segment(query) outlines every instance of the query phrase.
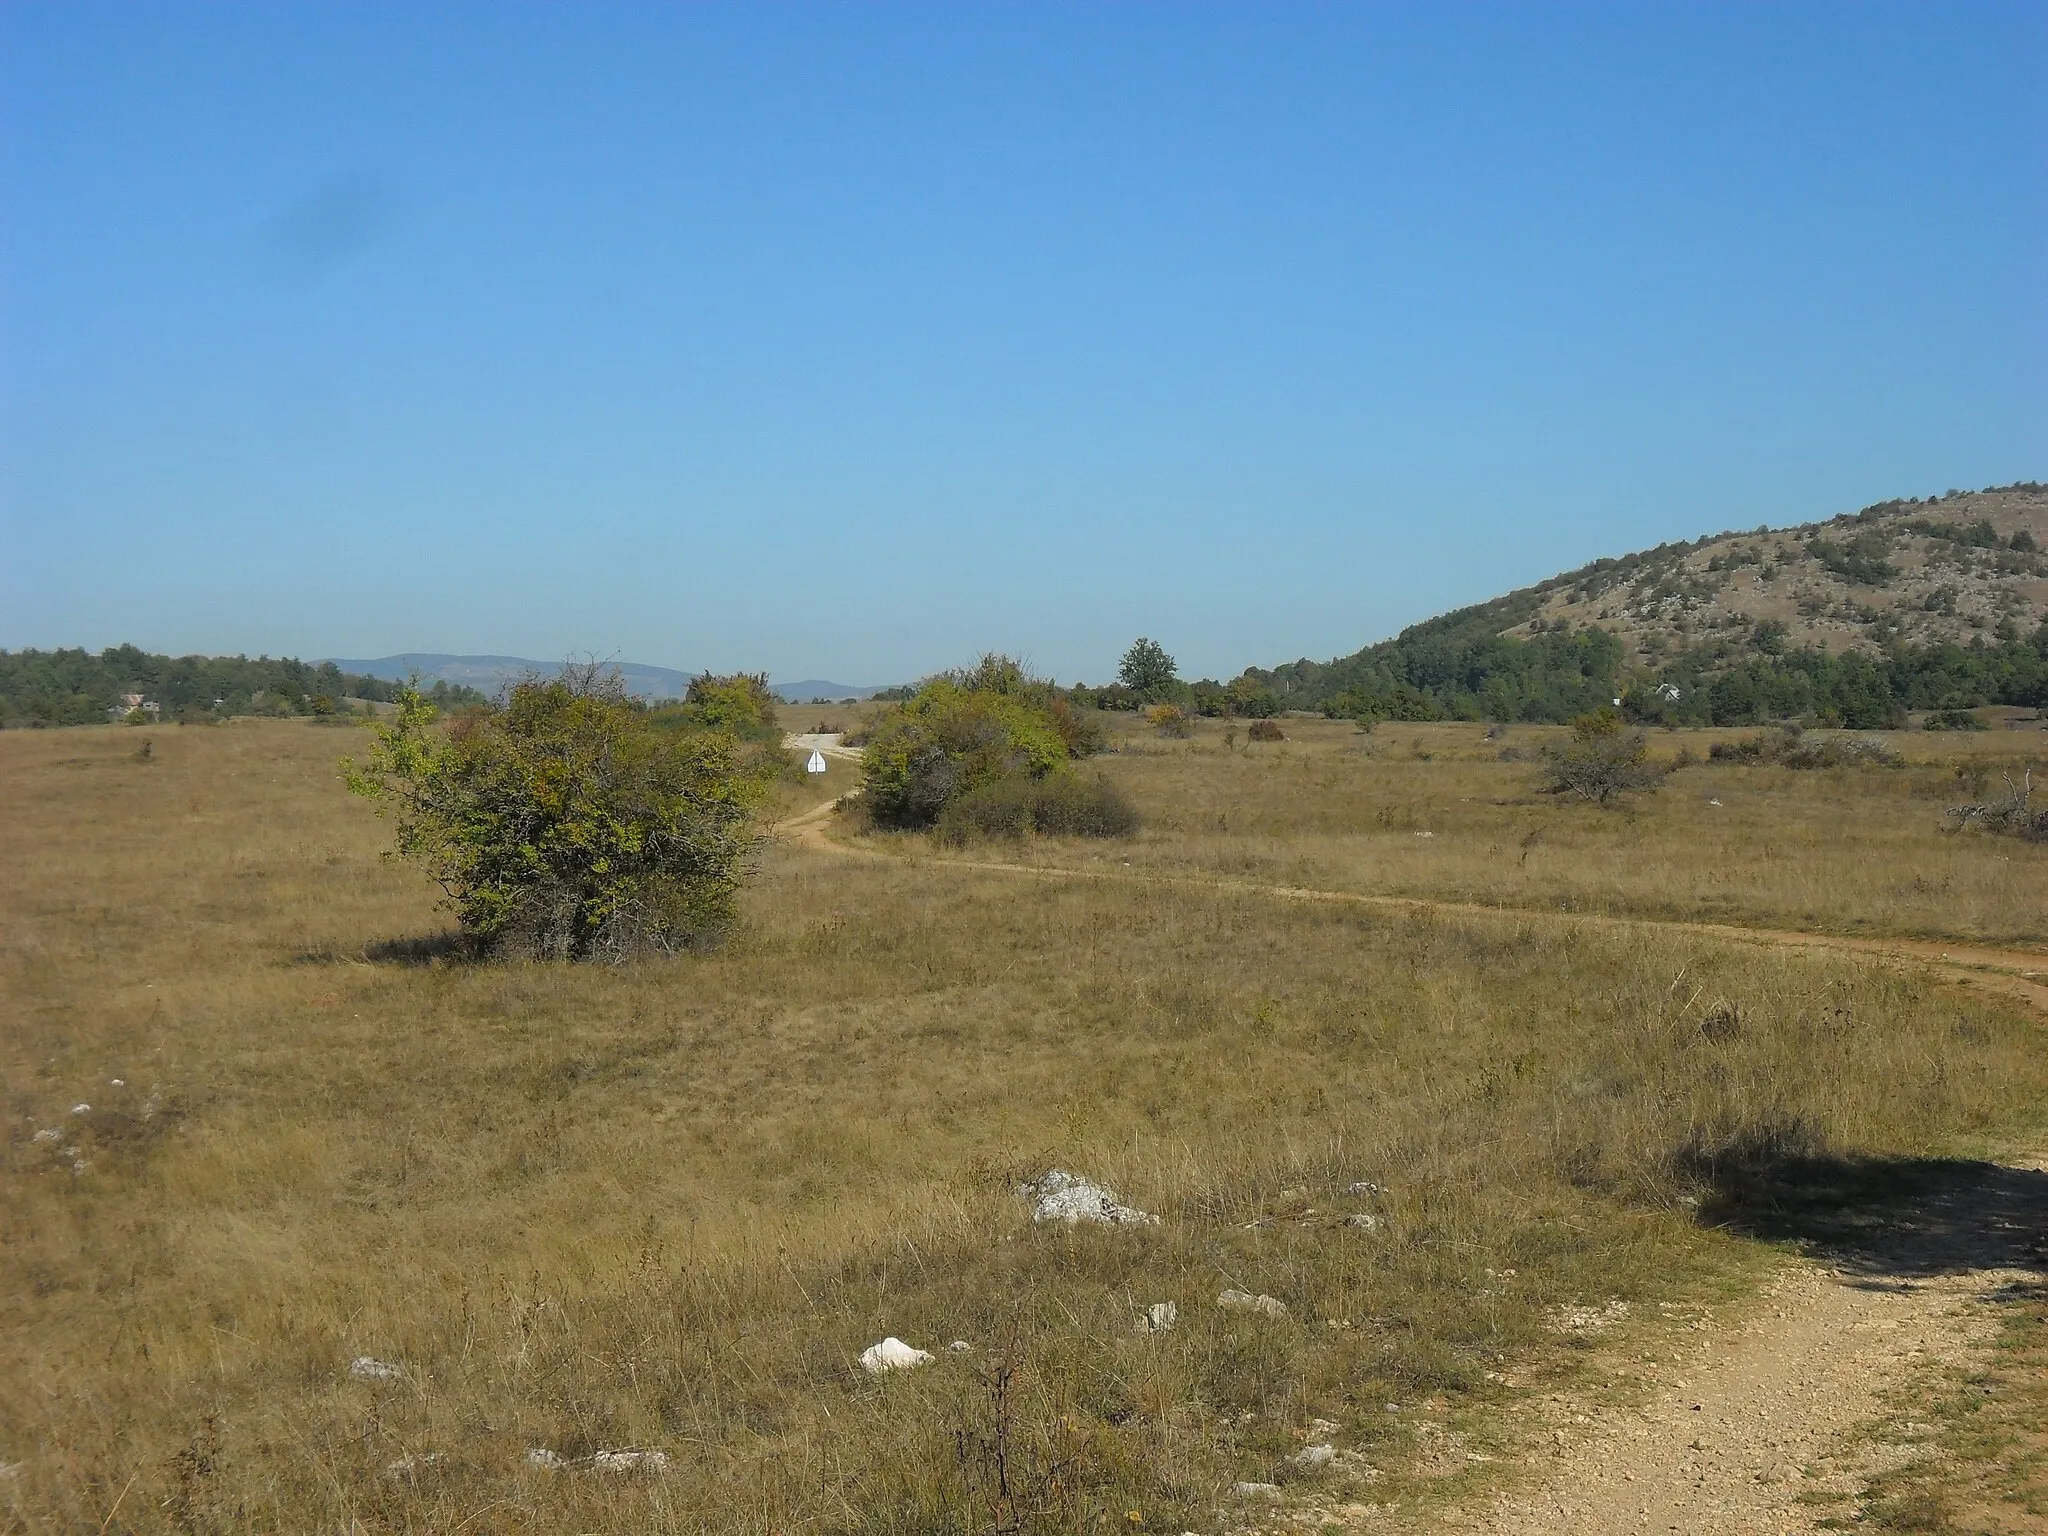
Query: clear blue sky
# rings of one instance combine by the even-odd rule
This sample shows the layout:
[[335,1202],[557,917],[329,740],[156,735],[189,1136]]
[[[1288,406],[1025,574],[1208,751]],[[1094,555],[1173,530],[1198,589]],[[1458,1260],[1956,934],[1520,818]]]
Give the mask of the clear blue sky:
[[882,683],[1005,648],[1065,678],[1104,678],[1135,634],[1160,638],[1193,676],[1349,651],[1430,613],[1655,541],[2048,473],[2048,10],[2044,5],[997,5],[166,3],[16,0],[0,9],[0,643],[360,656],[426,650],[569,654]]

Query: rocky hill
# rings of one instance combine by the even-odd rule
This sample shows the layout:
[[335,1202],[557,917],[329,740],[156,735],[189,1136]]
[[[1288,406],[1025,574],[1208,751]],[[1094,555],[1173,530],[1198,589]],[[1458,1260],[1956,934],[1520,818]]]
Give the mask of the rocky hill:
[[1627,663],[1654,668],[1679,651],[1722,639],[1770,654],[1799,649],[1876,652],[1898,641],[1922,645],[1996,638],[2001,628],[2031,635],[2048,617],[2048,484],[2027,483],[1920,500],[1889,501],[1829,520],[1786,529],[1724,534],[1592,564],[1511,596],[1532,599],[1528,615],[1500,631],[1521,638],[1571,626],[1597,626],[1619,637]]
[[1237,707],[1251,713],[1299,707],[1400,718],[1556,720],[1621,697],[1641,717],[1717,725],[1787,717],[1866,725],[1899,723],[1913,710],[1959,711],[1994,704],[2036,708],[2048,703],[2048,484],[2027,483],[1886,503],[1799,527],[1717,535],[1599,561],[1494,599],[1431,619],[1344,658],[1249,669],[1226,690]]

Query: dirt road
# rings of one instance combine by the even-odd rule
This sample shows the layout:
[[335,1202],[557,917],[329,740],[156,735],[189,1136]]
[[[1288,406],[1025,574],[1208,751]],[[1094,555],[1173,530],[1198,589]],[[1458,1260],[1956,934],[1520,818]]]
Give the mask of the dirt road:
[[[1530,1468],[1515,1492],[1431,1518],[1427,1528],[1483,1536],[1680,1532],[1724,1536],[1818,1532],[1885,1452],[1882,1446],[1856,1449],[1844,1434],[1880,1413],[1886,1398],[1920,1364],[1965,1365],[1980,1354],[1997,1321],[1995,1300],[2041,1282],[2048,1221],[2048,1160],[1960,1170],[1943,1186],[1875,1218],[1875,1225],[1769,1234],[1803,1240],[1814,1257],[1788,1261],[1761,1297],[1698,1324],[1678,1358],[1639,1368],[1654,1384],[1640,1406],[1621,1412],[1558,1399],[1546,1405],[1552,1455]],[[2048,1018],[2048,955],[2022,950],[1550,912],[1124,870],[1074,870],[983,859],[944,859],[943,866],[1022,877],[1171,884],[1297,900],[1624,929],[1678,930],[1734,942],[1860,954],[1919,965],[1951,983],[2013,996]],[[1389,1529],[1395,1512],[1312,1499],[1270,1516],[1274,1529]],[[828,836],[835,803],[785,821],[777,830],[807,848],[846,857],[890,857]]]

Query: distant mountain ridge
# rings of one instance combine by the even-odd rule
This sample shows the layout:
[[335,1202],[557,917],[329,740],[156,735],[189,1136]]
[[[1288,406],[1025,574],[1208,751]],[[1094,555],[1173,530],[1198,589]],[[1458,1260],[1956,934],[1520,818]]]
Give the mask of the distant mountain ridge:
[[[427,682],[441,680],[478,689],[488,695],[528,675],[553,676],[563,664],[502,655],[457,655],[442,653],[408,653],[380,658],[356,660],[329,658],[342,671],[399,682],[415,675]],[[682,699],[696,673],[639,663],[610,662],[622,677],[630,694],[652,700]],[[808,678],[794,683],[771,683],[772,690],[786,702],[871,697],[879,689]]]

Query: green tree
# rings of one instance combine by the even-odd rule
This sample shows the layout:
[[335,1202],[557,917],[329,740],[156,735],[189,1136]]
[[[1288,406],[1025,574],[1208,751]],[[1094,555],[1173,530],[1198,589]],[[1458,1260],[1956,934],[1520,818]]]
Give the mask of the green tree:
[[1173,657],[1158,643],[1148,638],[1140,637],[1127,650],[1119,665],[1119,680],[1127,687],[1149,697],[1155,697],[1172,688],[1177,681],[1177,668]]
[[612,671],[573,666],[551,680],[530,679],[512,687],[505,704],[439,727],[436,709],[413,687],[401,692],[395,717],[376,729],[376,744],[361,763],[345,763],[348,785],[395,819],[398,855],[422,863],[441,887],[465,933],[486,952],[556,959],[616,959],[643,950],[673,951],[714,941],[733,921],[735,897],[759,840],[753,823],[766,783],[742,758],[739,740],[728,730],[668,731],[655,727]]

